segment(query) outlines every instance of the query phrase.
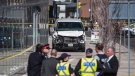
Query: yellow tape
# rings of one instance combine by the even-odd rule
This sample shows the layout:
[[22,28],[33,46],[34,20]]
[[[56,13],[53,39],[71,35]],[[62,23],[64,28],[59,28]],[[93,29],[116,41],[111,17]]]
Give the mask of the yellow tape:
[[0,58],[0,60],[4,60],[12,58],[22,54],[28,51],[34,47],[35,45],[32,46],[18,53],[7,56]]
[[[9,25],[15,24],[13,25],[18,24],[22,24],[20,25],[25,24],[31,24],[32,25],[34,23],[1,23],[0,21],[0,24],[11,24]],[[91,24],[92,23],[83,23],[84,26]],[[48,24],[49,26],[53,26],[55,24]],[[41,22],[41,24],[42,24],[42,23]]]

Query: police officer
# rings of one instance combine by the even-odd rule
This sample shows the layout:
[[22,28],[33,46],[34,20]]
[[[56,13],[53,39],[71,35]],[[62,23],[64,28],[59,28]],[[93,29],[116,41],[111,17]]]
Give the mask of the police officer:
[[103,69],[103,66],[94,58],[92,58],[92,54],[93,50],[90,48],[89,47],[86,51],[86,57],[81,58],[75,68],[75,75],[78,76],[95,76],[95,71],[96,73],[97,69],[101,69],[99,70]]
[[61,53],[60,60],[63,60],[59,63],[57,63],[56,68],[56,74],[59,76],[73,76],[73,71],[74,73],[72,66],[71,68],[71,64],[68,62],[69,58],[71,55],[66,54],[68,53],[63,53],[62,55]]
[[49,44],[46,44],[42,46],[42,54],[44,59],[50,58],[48,56],[48,54],[50,51],[50,49]]

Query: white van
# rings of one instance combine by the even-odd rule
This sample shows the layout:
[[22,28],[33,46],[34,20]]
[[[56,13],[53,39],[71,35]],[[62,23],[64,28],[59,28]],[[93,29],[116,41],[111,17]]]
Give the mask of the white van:
[[86,40],[85,29],[84,29],[82,21],[79,19],[65,18],[61,18],[63,19],[57,19],[54,25],[54,32],[52,36],[52,47],[57,49],[66,48],[78,48],[76,49],[83,51],[81,52],[85,52],[85,42]]

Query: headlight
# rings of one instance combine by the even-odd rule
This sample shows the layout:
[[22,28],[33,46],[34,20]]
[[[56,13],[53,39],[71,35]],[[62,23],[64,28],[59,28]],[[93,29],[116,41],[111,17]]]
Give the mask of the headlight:
[[80,35],[82,36],[79,36],[77,41],[79,42],[77,43],[84,43],[85,39],[85,35]]
[[54,39],[55,38],[58,36],[54,34],[52,35]]
[[58,35],[56,39],[57,44],[58,43],[60,43],[64,42],[64,41],[63,37]]

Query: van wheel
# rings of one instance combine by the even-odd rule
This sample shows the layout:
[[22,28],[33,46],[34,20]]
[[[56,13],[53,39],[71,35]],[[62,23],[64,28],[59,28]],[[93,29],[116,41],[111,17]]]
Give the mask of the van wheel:
[[84,46],[81,50],[81,52],[85,52],[85,48]]
[[55,46],[52,42],[52,48],[55,49]]

